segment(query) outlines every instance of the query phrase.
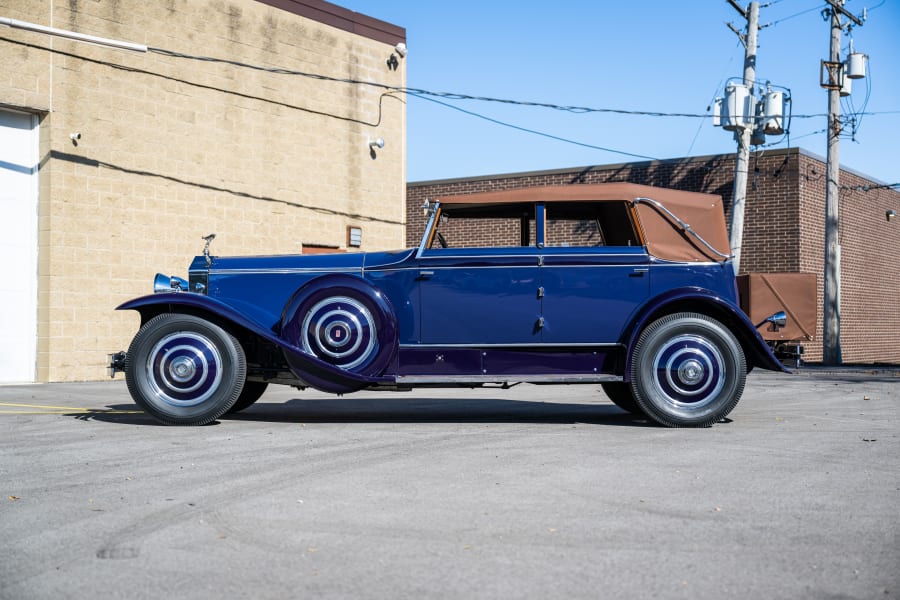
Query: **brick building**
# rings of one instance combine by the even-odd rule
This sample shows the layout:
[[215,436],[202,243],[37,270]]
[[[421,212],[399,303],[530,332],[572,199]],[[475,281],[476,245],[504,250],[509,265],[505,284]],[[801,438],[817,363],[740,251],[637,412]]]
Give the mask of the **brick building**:
[[[113,311],[121,301],[149,292],[155,271],[185,276],[190,259],[204,249],[201,237],[214,232],[213,254],[300,253],[304,247],[346,249],[350,225],[361,229],[363,251],[404,245],[405,147],[405,104],[383,88],[345,80],[405,86],[405,61],[387,65],[396,44],[405,41],[405,29],[317,0],[46,0],[0,0],[0,17],[149,46],[151,52],[134,52],[98,46],[0,25],[3,76],[0,80],[0,255],[5,279],[0,286],[0,382],[86,380],[104,377],[106,353],[125,348],[139,325],[137,314]],[[274,67],[323,77],[272,72]],[[373,151],[369,144],[380,137],[386,143]]]
[[[900,211],[900,193],[854,172],[842,169],[840,182],[841,300],[841,353],[844,363],[900,363],[900,312],[893,308],[900,293],[900,217],[887,219],[888,211]],[[821,361],[825,210],[825,160],[797,148],[756,152],[751,158],[740,271],[761,273],[792,272],[818,274],[817,304],[819,312],[816,340],[806,343],[806,361]],[[670,160],[629,163],[547,171],[410,183],[407,187],[407,239],[411,245],[421,237],[424,226],[421,206],[425,199],[451,194],[543,185],[624,181],[722,195],[730,221],[735,155],[718,155]]]

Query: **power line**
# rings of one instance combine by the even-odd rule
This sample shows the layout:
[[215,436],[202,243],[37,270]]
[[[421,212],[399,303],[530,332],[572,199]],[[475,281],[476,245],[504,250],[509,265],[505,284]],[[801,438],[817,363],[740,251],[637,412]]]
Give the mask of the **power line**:
[[[726,78],[726,74],[724,74],[715,87],[711,98],[710,103],[707,107],[707,114],[708,114],[715,100],[717,94]],[[686,155],[690,155],[704,125],[705,124],[701,122],[698,126],[687,152]],[[725,68],[726,72],[729,68],[734,59],[734,53],[732,53]],[[740,42],[737,42],[736,48],[740,46]],[[782,0],[775,0],[778,1]]]
[[[395,86],[377,82],[329,76],[323,74],[277,67],[269,67],[228,59],[199,55],[193,55],[149,46],[146,51],[175,58],[223,64],[274,74],[298,76],[324,81],[377,88],[388,92],[432,97],[446,100],[477,101],[527,107],[543,108],[578,114],[600,113],[668,118],[685,118],[710,119],[714,117],[707,113],[700,113],[649,111],[569,105],[465,94],[461,93],[435,91],[418,88]],[[872,115],[900,114],[899,110],[859,112],[857,116]],[[827,113],[793,114],[794,118],[803,119],[827,117]],[[106,64],[142,73],[155,74],[145,70],[130,68],[103,62]],[[3,37],[3,40],[21,45],[31,45],[18,40]],[[85,57],[69,54],[74,57],[89,60]],[[58,53],[58,50],[43,48]]]
[[861,191],[866,192],[884,189],[889,189],[900,188],[900,183],[894,183],[890,184],[865,185],[851,186],[841,186],[841,189],[855,191]]
[[791,15],[766,24],[765,27],[774,26],[780,23],[793,18],[815,11],[819,11],[827,7],[829,5],[826,3]]
[[544,108],[577,114],[604,113],[644,116],[698,118],[710,118],[710,115],[693,113],[673,113],[654,111],[642,111],[569,105],[464,94],[463,93],[434,91],[420,88],[393,86],[377,82],[337,77],[297,70],[256,65],[233,60],[207,56],[192,55],[148,46],[148,51],[167,56],[184,59],[225,64],[274,74],[300,76],[324,81],[373,87],[418,96],[428,96],[448,100],[459,100],[489,102],[528,107]]
[[[255,96],[230,92],[247,98],[354,122],[377,126],[381,120],[381,101],[387,96],[396,98],[395,94],[404,94],[435,103],[441,106],[505,127],[569,144],[635,158],[654,160],[659,158],[614,149],[578,141],[541,131],[517,125],[459,107],[443,100],[487,102],[516,106],[542,108],[578,114],[603,113],[636,116],[709,119],[712,115],[705,113],[646,111],[590,107],[472,95],[453,92],[441,92],[417,88],[392,86],[384,83],[332,76],[305,71],[247,63],[242,61],[209,56],[189,54],[156,47],[141,47],[141,51],[151,52],[172,58],[229,65],[272,74],[304,77],[316,80],[352,85],[373,87],[382,91],[379,100],[379,115],[376,123],[366,123],[361,120],[327,113]],[[853,113],[858,122],[865,115],[900,114],[900,110],[890,111],[865,112],[865,102],[861,110]],[[161,76],[157,73],[94,60],[115,68]],[[825,113],[792,116],[799,119],[828,117]],[[190,85],[226,92],[220,89],[185,80],[177,80]],[[773,24],[816,10],[810,9],[782,19]],[[55,35],[71,32],[53,30],[48,32]],[[1,38],[14,43],[29,45],[21,41]],[[91,59],[70,54],[74,57],[90,61]],[[103,41],[118,44],[114,39]]]
[[[323,81],[372,87],[396,93],[402,93],[421,97],[425,96],[447,100],[472,101],[495,103],[517,106],[543,108],[577,114],[603,113],[638,116],[710,119],[712,115],[704,113],[649,111],[593,107],[570,105],[465,94],[461,93],[436,91],[417,88],[390,85],[378,82],[348,78],[336,77],[315,73],[278,67],[269,67],[215,57],[187,54],[148,46],[148,51],[171,57],[198,61],[219,63],[273,74],[299,76]],[[799,119],[828,117],[827,113],[792,115]],[[900,114],[899,110],[857,113],[863,115]]]
[[827,128],[823,128],[812,132],[791,137],[795,140],[800,139],[823,133],[827,131]]
[[429,101],[454,110],[503,126],[524,132],[584,147],[632,157],[653,160],[660,160],[657,158],[613,149],[577,141],[540,131],[516,125],[503,121],[478,113],[432,98],[407,91],[408,95],[424,100]]

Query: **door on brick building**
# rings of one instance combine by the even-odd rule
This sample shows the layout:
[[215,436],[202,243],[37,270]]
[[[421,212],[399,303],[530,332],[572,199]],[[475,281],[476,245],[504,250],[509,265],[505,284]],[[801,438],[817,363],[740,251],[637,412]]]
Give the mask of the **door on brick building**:
[[38,155],[37,119],[35,115],[0,110],[0,260],[3,266],[3,275],[0,279],[0,383],[31,382],[35,380],[37,344],[38,187],[37,183]]

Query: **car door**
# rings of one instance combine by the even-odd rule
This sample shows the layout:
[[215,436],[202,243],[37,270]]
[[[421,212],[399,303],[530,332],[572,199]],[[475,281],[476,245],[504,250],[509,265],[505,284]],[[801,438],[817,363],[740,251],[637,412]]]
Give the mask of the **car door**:
[[538,249],[534,247],[483,248],[435,248],[424,251],[419,258],[418,280],[421,303],[420,335],[421,344],[483,346],[488,345],[525,345],[541,342],[539,296],[540,278]]
[[648,297],[650,286],[649,254],[639,243],[627,204],[622,203],[596,203],[548,204],[545,225],[546,237],[542,255],[541,275],[543,328],[542,342],[554,345],[581,344],[618,344],[623,329],[637,308]]

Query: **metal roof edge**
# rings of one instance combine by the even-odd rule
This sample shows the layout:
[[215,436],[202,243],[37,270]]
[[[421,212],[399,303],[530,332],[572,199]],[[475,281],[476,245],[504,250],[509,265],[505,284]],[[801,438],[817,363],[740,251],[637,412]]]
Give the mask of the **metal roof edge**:
[[257,2],[270,6],[364,37],[392,45],[401,42],[406,42],[406,29],[402,27],[350,10],[323,0],[256,0]]

